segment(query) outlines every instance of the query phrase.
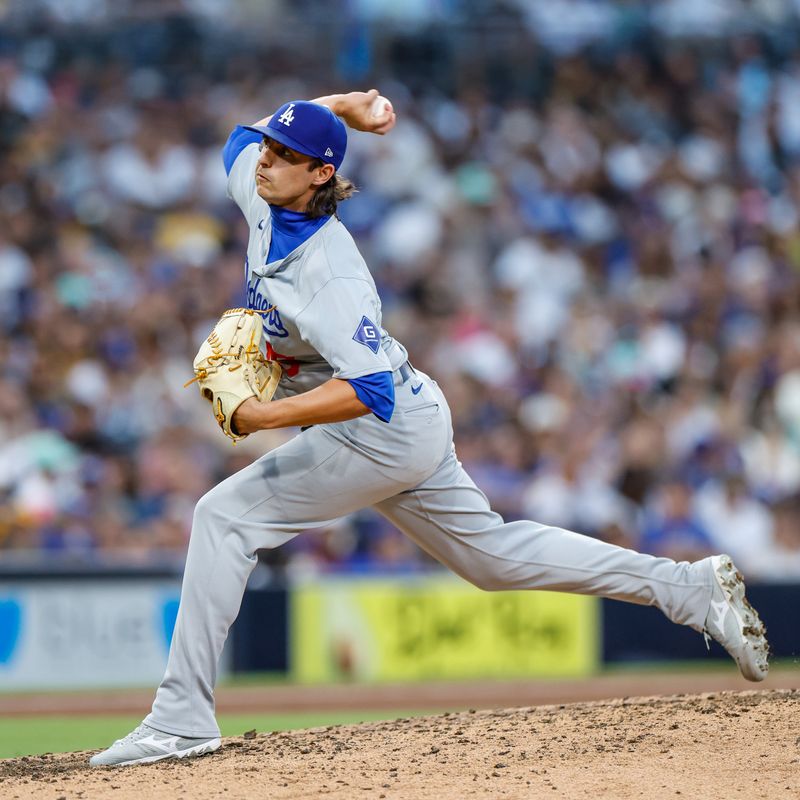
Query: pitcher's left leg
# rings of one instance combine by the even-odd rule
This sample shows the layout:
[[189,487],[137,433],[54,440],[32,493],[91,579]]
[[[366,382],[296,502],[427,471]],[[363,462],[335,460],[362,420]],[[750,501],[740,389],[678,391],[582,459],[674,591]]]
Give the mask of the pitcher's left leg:
[[530,521],[505,522],[490,507],[486,496],[476,487],[452,453],[434,474],[415,488],[377,504],[376,508],[427,552],[475,585],[487,590],[518,589],[543,589],[593,595],[657,607],[671,620],[711,635],[736,661],[744,678],[760,682],[768,675],[768,645],[764,626],[745,596],[744,582],[728,556],[716,556],[693,563],[672,561],[617,547],[580,534]]
[[486,590],[521,589],[542,589],[592,595],[658,607],[670,620],[709,634],[726,648],[748,680],[761,681],[767,674],[768,645],[763,624],[745,598],[743,580],[727,556],[716,556],[693,563],[672,561],[621,548],[577,533],[529,521],[504,522],[490,507],[487,499],[465,472],[452,452],[433,475],[414,488],[376,504],[376,509],[432,556],[475,585]]
[[566,530],[529,521],[506,522],[490,508],[487,498],[468,476],[452,453],[436,473],[417,487],[382,502],[375,507],[422,548],[470,582],[485,590],[542,589],[600,596],[641,604],[656,605],[672,621],[702,630],[710,601],[713,578],[705,562],[693,564],[642,554]]

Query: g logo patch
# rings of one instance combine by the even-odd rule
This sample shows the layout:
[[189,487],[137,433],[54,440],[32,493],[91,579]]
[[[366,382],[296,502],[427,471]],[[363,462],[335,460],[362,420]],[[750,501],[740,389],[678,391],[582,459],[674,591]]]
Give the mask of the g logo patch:
[[375,354],[377,355],[381,337],[378,327],[365,316],[363,316],[356,331],[352,339],[366,346]]

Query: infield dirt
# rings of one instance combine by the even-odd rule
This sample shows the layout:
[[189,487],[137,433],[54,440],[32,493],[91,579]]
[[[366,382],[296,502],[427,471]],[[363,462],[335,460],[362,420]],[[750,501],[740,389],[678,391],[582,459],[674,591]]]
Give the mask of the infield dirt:
[[220,752],[193,760],[164,762],[140,767],[88,769],[86,752],[0,761],[0,798],[64,800],[183,798],[189,800],[270,798],[276,800],[324,798],[396,800],[482,798],[690,798],[699,800],[725,798],[800,798],[800,689],[753,692],[728,692],[643,698],[445,714],[429,717],[267,734],[253,733],[224,740]]

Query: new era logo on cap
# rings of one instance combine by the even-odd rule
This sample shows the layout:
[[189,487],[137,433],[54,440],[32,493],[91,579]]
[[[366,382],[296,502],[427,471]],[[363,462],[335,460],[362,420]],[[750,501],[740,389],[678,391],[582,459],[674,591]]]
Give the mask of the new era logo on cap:
[[330,147],[328,147],[325,152],[325,156],[327,157],[331,157],[334,155],[333,152]]

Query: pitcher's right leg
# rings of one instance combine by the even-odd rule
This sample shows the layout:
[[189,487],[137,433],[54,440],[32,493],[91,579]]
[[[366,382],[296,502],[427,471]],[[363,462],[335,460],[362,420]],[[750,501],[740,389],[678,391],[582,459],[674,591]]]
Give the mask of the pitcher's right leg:
[[[247,580],[256,562],[256,550],[281,545],[302,531],[323,526],[353,511],[371,505],[414,485],[434,470],[445,447],[446,431],[411,430],[399,421],[395,438],[387,437],[379,421],[359,418],[345,423],[312,427],[218,485],[202,498],[196,508],[185,571],[179,612],[177,617],[166,673],[157,693],[151,713],[135,732],[92,759],[93,765],[139,763],[168,750],[167,757],[204,752],[208,742],[218,741],[219,731],[215,718],[214,695],[218,661],[230,626],[238,613]],[[426,445],[428,449],[412,470],[407,467],[411,455]]]

